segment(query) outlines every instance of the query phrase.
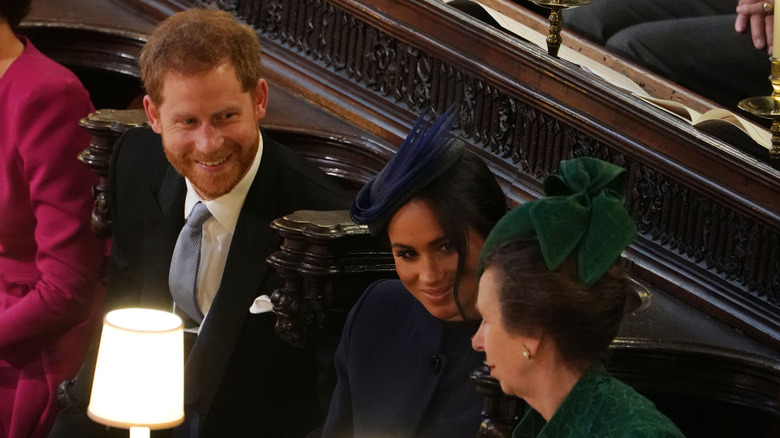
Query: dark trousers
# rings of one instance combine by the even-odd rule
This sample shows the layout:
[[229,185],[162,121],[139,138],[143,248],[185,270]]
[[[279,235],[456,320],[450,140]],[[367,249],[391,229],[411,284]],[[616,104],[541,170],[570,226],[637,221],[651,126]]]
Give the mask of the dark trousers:
[[599,0],[594,3],[564,11],[564,26],[597,43],[604,45],[608,50],[649,69],[690,90],[727,108],[736,109],[738,102],[744,98],[772,94],[768,77],[771,71],[768,51],[754,48],[749,31],[739,35],[734,29],[736,0]]

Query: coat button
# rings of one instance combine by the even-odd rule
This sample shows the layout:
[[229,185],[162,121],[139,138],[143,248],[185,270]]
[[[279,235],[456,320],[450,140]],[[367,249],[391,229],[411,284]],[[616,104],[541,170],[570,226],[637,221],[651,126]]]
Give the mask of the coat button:
[[430,358],[429,362],[429,366],[432,372],[435,374],[439,373],[439,372],[441,368],[441,359],[437,356],[435,355]]

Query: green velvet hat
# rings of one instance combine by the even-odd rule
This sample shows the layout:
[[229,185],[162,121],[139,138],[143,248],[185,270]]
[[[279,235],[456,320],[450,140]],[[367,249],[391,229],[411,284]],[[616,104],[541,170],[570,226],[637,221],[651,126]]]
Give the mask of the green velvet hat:
[[594,158],[584,157],[560,162],[559,174],[551,174],[543,182],[545,197],[522,205],[508,212],[496,225],[488,236],[482,248],[477,267],[477,277],[480,278],[485,268],[485,261],[495,250],[508,243],[521,240],[537,240],[547,268],[553,272],[573,251],[577,251],[577,262],[580,279],[587,287],[595,283],[633,240],[636,234],[636,227],[624,206],[624,190],[627,174],[623,168]]

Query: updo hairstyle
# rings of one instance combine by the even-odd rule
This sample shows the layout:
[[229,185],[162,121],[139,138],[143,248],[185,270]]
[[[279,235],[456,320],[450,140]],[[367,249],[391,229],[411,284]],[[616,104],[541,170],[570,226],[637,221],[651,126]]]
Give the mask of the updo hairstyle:
[[580,281],[576,264],[576,253],[569,256],[555,271],[549,271],[538,248],[537,241],[513,241],[495,250],[486,260],[486,266],[498,271],[497,279],[500,284],[498,294],[502,323],[509,332],[527,336],[539,328],[552,339],[562,359],[568,363],[583,369],[598,361],[616,335],[623,316],[627,298],[631,288],[624,271],[616,261],[590,288]]

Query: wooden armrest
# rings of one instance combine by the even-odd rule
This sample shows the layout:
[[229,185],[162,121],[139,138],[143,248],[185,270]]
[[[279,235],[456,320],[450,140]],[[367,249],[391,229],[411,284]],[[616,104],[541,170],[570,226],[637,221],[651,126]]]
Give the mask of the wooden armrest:
[[108,238],[111,234],[111,221],[108,203],[107,180],[110,162],[114,147],[119,137],[128,130],[134,127],[149,125],[144,110],[138,109],[123,110],[101,109],[92,113],[80,121],[80,125],[86,128],[92,135],[92,140],[88,148],[81,152],[77,158],[88,166],[100,177],[98,185],[93,188],[93,196],[94,200],[91,225],[95,235],[100,238]]
[[273,293],[271,298],[278,318],[276,328],[281,337],[292,344],[299,345],[304,343],[312,329],[322,329],[328,313],[341,320],[365,288],[372,282],[382,278],[396,277],[392,254],[369,234],[366,226],[353,223],[346,210],[332,211],[319,211],[301,210],[275,220],[270,226],[284,238],[280,250],[268,257],[267,261],[284,280],[284,286]]

